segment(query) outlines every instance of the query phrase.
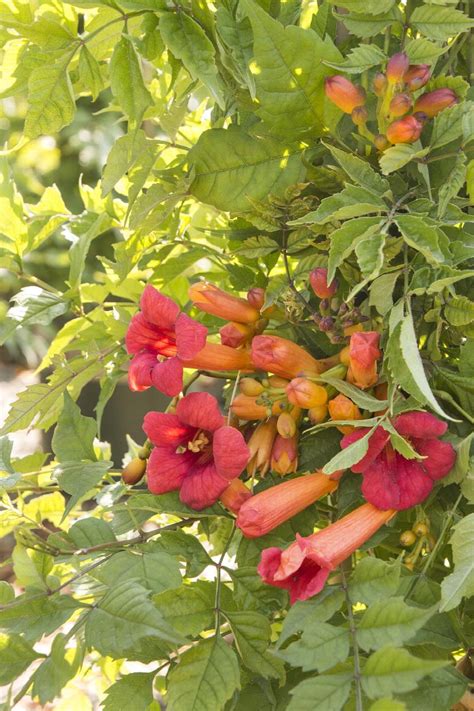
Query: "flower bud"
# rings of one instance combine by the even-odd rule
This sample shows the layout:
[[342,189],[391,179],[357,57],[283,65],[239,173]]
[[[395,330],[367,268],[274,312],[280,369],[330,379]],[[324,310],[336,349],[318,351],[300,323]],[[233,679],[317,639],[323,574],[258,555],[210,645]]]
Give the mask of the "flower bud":
[[325,79],[325,93],[328,98],[345,113],[351,114],[354,108],[365,105],[366,97],[365,91],[360,87],[355,86],[350,80],[338,75],[336,75]]
[[378,96],[382,96],[384,94],[387,84],[387,80],[385,74],[381,73],[382,72],[377,72],[374,77],[373,82],[373,89],[374,93]]
[[266,474],[270,467],[272,449],[277,432],[277,417],[270,417],[267,421],[259,423],[249,440],[247,444],[250,452],[250,459],[247,465],[247,472],[253,477],[258,473],[262,478]]
[[414,534],[419,537],[426,536],[427,536],[429,532],[429,528],[426,522],[420,521],[415,524],[412,529]]
[[288,379],[280,377],[280,376],[273,375],[268,378],[268,382],[269,386],[270,387],[274,389],[285,389],[289,382]]
[[250,342],[254,332],[252,328],[246,324],[235,322],[228,322],[225,326],[221,327],[219,331],[222,344],[234,348],[238,348]]
[[264,390],[263,384],[254,378],[249,377],[245,377],[240,380],[239,385],[239,389],[241,393],[250,397],[258,397]]
[[328,316],[321,319],[321,321],[319,325],[319,329],[323,332],[328,332],[332,330],[334,328],[335,322],[333,318]]
[[423,126],[417,119],[412,116],[405,116],[405,117],[397,120],[388,127],[386,134],[387,138],[392,144],[407,143],[414,143],[420,136]]
[[279,435],[286,439],[293,437],[296,433],[297,429],[295,420],[290,413],[286,411],[282,413],[278,416],[277,425],[277,430]]
[[239,512],[241,507],[248,499],[252,497],[252,493],[250,491],[240,479],[237,478],[232,480],[229,485],[219,497],[219,499],[224,506],[235,514]]
[[351,119],[353,123],[357,126],[364,126],[368,119],[368,112],[365,106],[360,106],[353,109],[351,113]]
[[378,151],[383,151],[390,145],[385,135],[379,134],[374,137],[373,142]]
[[146,460],[137,457],[133,459],[127,464],[122,473],[122,479],[125,484],[129,485],[133,485],[139,482],[143,477],[145,473],[146,469]]
[[274,402],[268,406],[260,402],[260,399],[256,397],[251,397],[241,393],[234,398],[231,407],[231,412],[240,419],[247,420],[262,420],[266,418],[271,414],[280,414],[284,408],[284,402],[281,400]]
[[420,64],[418,65],[410,65],[404,77],[405,83],[409,91],[416,91],[423,87],[428,81],[430,77],[430,65],[426,64]]
[[298,463],[297,444],[297,439],[296,435],[290,438],[284,438],[277,434],[275,438],[271,454],[271,470],[283,476],[287,474],[296,472]]
[[310,274],[310,284],[316,296],[323,299],[331,297],[336,293],[338,286],[337,280],[334,279],[329,285],[327,281],[327,268],[314,268]]
[[350,348],[351,347],[347,346],[341,350],[339,354],[340,362],[347,367],[350,365]]
[[258,310],[251,305],[247,300],[227,293],[211,283],[203,282],[199,282],[190,286],[189,293],[189,297],[196,307],[205,312],[230,321],[236,321],[240,323],[252,323],[256,321],[260,318],[260,314]]
[[367,332],[359,332],[352,335],[349,348],[349,357],[350,365],[347,380],[360,388],[366,389],[374,385],[377,381],[377,360],[381,357],[381,352],[378,347],[380,334],[374,331]]
[[326,403],[321,405],[314,406],[308,410],[308,415],[310,422],[314,425],[318,424],[325,421],[327,417],[328,413],[328,407]]
[[403,51],[392,56],[388,62],[386,70],[386,75],[387,79],[390,84],[397,84],[402,82],[409,67],[409,61],[408,56]]
[[295,378],[287,385],[286,392],[287,396],[290,403],[299,407],[307,409],[316,406],[325,404],[328,398],[326,389],[323,387],[305,378]]
[[260,335],[253,338],[252,343],[252,361],[257,368],[283,377],[292,378],[304,374],[317,375],[325,369],[325,363],[314,358],[302,347],[287,339],[278,336],[268,335]]
[[389,110],[391,116],[395,117],[399,117],[405,115],[411,108],[413,104],[413,101],[410,95],[405,93],[401,93],[394,96],[390,103]]
[[[333,421],[344,420],[358,420],[362,419],[362,415],[358,407],[347,397],[341,394],[329,401],[328,406],[330,417]],[[348,425],[337,427],[337,429],[344,434],[348,434],[354,430],[353,426]]]
[[443,110],[459,102],[455,93],[450,88],[441,88],[424,94],[417,99],[414,106],[414,110],[418,112],[419,111],[425,113],[430,118],[434,117]]
[[415,543],[416,539],[416,537],[412,530],[405,530],[400,536],[400,544],[405,547],[410,547]]
[[247,292],[247,300],[253,307],[260,312],[265,302],[265,289],[258,287],[254,287]]

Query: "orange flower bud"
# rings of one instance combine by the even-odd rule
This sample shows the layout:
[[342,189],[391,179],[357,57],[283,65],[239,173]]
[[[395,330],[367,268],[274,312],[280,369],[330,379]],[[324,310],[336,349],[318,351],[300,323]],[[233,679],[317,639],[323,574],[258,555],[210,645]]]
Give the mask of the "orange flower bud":
[[450,88],[442,88],[424,94],[417,99],[415,103],[414,110],[417,112],[421,112],[430,118],[434,117],[443,110],[459,102],[455,93]]
[[327,281],[327,269],[323,268],[316,268],[311,271],[309,278],[311,286],[316,296],[322,299],[331,297],[336,293],[338,286],[337,280],[333,280],[329,285]]
[[308,416],[312,424],[318,424],[325,421],[327,417],[328,413],[328,408],[327,404],[320,405],[314,406],[308,410]]
[[283,377],[292,378],[302,374],[317,375],[325,370],[324,363],[318,361],[314,358],[301,347],[289,340],[277,336],[261,335],[255,337],[252,341],[252,359],[256,367]]
[[349,353],[350,349],[348,345],[341,350],[339,354],[340,360],[341,363],[347,367],[349,366],[350,362],[350,357]]
[[373,89],[374,93],[378,96],[382,96],[384,94],[387,84],[387,80],[385,74],[379,72],[375,74],[373,81]]
[[239,382],[239,390],[245,395],[252,397],[258,397],[264,390],[263,384],[254,378],[248,377],[244,377]]
[[265,289],[258,287],[254,287],[248,291],[247,296],[248,301],[253,307],[260,312],[265,302]]
[[404,77],[405,84],[410,91],[416,91],[423,87],[428,81],[430,77],[430,65],[426,64],[421,64],[419,65],[410,65]]
[[351,326],[348,326],[344,328],[344,334],[345,336],[349,336],[357,332],[359,332],[363,331],[363,327],[362,324],[358,323]]
[[[341,394],[340,394],[333,399],[329,401],[328,406],[330,417],[333,421],[344,420],[359,420],[363,418],[358,407],[347,397]],[[337,427],[338,430],[344,434],[348,434],[353,431],[354,427],[349,425]]]
[[388,128],[386,134],[387,138],[392,144],[405,143],[414,143],[419,137],[423,128],[422,123],[412,116],[406,116],[393,122]]
[[332,492],[337,488],[338,482],[318,471],[277,485],[255,495],[241,507],[237,519],[237,524],[246,538],[255,538],[265,535],[306,508],[315,501]]
[[275,375],[273,375],[268,378],[268,382],[270,387],[276,389],[285,389],[289,382],[288,379],[283,378]]
[[379,151],[383,151],[390,145],[385,135],[379,134],[374,137],[373,141],[375,146]]
[[380,334],[374,331],[357,333],[352,335],[349,348],[350,360],[350,366],[347,377],[348,381],[363,389],[367,389],[377,382],[377,367],[376,362],[381,357],[381,352],[378,347]]
[[[239,394],[234,399],[231,406],[231,410],[239,419],[248,420],[262,420],[267,418],[271,414],[278,415],[284,410],[285,404],[284,400],[279,400],[272,403],[271,407],[261,403],[259,397],[251,397],[243,394]],[[269,411],[271,408],[271,413]]]
[[212,284],[205,282],[199,282],[191,286],[189,290],[189,296],[194,305],[204,312],[209,313],[226,320],[242,323],[253,323],[261,317],[259,311],[255,308],[245,299],[231,295]]
[[277,424],[277,428],[278,434],[287,439],[294,436],[296,433],[297,429],[295,420],[289,412],[282,412],[278,417]]
[[395,95],[390,103],[389,110],[391,116],[395,117],[399,117],[405,115],[411,108],[413,104],[413,101],[410,95],[405,93]]
[[250,491],[240,479],[237,478],[232,480],[228,487],[222,493],[219,498],[226,508],[236,514],[239,512],[245,501],[252,497],[252,493]]
[[328,98],[345,113],[350,114],[356,107],[365,105],[366,95],[364,90],[360,87],[355,86],[350,80],[338,75],[336,75],[325,79],[325,93]]
[[386,400],[388,396],[388,384],[385,382],[379,384],[375,387],[374,392],[375,397],[379,400]]
[[234,348],[238,348],[250,342],[251,339],[254,333],[253,329],[246,324],[235,322],[229,322],[219,330],[222,344]]
[[386,75],[387,79],[390,84],[396,84],[402,82],[409,67],[409,61],[408,57],[403,51],[392,56],[388,62],[386,70]]
[[249,351],[242,349],[238,350],[224,345],[207,342],[202,350],[191,360],[182,360],[184,367],[202,370],[229,371],[235,370],[246,371],[251,371],[255,370]]
[[326,389],[320,385],[316,384],[305,378],[293,378],[286,388],[286,392],[289,402],[302,408],[310,408],[316,406],[325,404],[328,398]]
[[354,108],[351,114],[351,119],[353,123],[357,126],[361,126],[365,125],[368,119],[368,112],[365,106],[362,106]]
[[271,467],[273,471],[281,475],[284,475],[296,472],[297,468],[298,460],[297,439],[296,435],[290,438],[284,438],[277,434],[275,438],[271,454]]
[[273,417],[259,424],[254,431],[247,444],[250,452],[250,459],[247,468],[248,473],[253,477],[258,473],[262,478],[266,474],[270,467],[272,449],[277,432],[277,418]]
[[133,485],[139,482],[143,477],[145,473],[146,469],[146,460],[137,457],[133,459],[127,464],[122,473],[122,479],[125,484],[129,485]]

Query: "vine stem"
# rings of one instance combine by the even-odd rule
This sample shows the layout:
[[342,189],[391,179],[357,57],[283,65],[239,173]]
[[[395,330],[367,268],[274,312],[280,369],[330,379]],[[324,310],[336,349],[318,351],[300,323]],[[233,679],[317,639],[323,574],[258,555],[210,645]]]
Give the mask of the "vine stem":
[[349,594],[346,576],[343,566],[340,566],[341,578],[341,582],[346,601],[347,611],[349,626],[349,630],[352,642],[354,663],[355,699],[355,705],[356,711],[364,711],[363,702],[361,682],[361,670],[359,649],[357,641],[357,633],[352,608],[352,602]]
[[234,523],[230,534],[223,551],[216,566],[216,580],[215,603],[215,624],[216,636],[220,636],[220,614],[221,588],[222,586],[221,573],[225,556],[229,548],[236,530],[235,523]]

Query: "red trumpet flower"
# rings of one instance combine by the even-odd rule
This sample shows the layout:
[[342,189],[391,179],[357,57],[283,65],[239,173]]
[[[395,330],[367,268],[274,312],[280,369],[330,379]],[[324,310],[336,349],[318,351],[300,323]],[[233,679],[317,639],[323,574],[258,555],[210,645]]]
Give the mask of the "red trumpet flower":
[[222,290],[213,284],[205,282],[199,282],[191,286],[189,290],[189,296],[192,302],[201,310],[226,320],[242,323],[252,323],[256,321],[260,318],[260,312],[248,300],[237,297]]
[[214,504],[232,480],[238,477],[245,467],[249,458],[249,450],[241,433],[236,428],[226,425],[215,397],[205,392],[197,392],[188,394],[177,403],[176,414],[150,412],[145,417],[143,427],[146,434],[155,446],[148,461],[147,471],[148,487],[153,494],[161,494],[176,490],[180,490],[180,499],[190,507],[199,510]]
[[299,600],[305,600],[319,593],[323,588],[331,572],[363,544],[397,512],[392,510],[382,511],[369,504],[365,504],[324,529],[306,538],[297,535],[296,540],[285,550],[275,547],[264,549],[258,571],[264,582],[289,591],[291,604]]
[[[363,475],[362,492],[367,501],[384,510],[389,509],[403,510],[414,506],[423,502],[431,492],[435,481],[446,476],[453,467],[456,457],[455,451],[451,444],[438,439],[447,430],[447,425],[436,417],[426,412],[414,411],[401,414],[392,421],[393,426],[399,434],[408,439],[414,449],[423,459],[407,459],[393,449],[390,443],[390,434],[381,427],[376,428],[369,440],[369,447],[365,456],[358,462],[352,466],[352,471]],[[341,447],[345,448],[365,435],[369,430],[365,428],[360,428],[341,439]]]

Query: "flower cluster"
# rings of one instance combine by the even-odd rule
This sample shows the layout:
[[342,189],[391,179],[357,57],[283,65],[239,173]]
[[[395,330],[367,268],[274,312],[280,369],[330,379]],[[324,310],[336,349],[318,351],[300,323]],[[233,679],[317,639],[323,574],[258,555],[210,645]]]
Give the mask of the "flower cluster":
[[[333,346],[340,342],[340,350],[329,357],[317,358],[304,346],[274,333],[271,310],[265,310],[265,292],[259,288],[250,289],[246,298],[234,296],[209,283],[193,284],[189,293],[193,308],[227,322],[219,329],[220,343],[213,341],[205,326],[181,311],[176,303],[150,285],[144,289],[138,313],[131,319],[125,344],[132,357],[129,369],[129,385],[135,391],[153,386],[173,398],[166,412],[149,412],[142,427],[148,438],[139,459],[128,465],[123,480],[131,486],[140,480],[146,467],[148,489],[158,495],[177,490],[184,504],[198,511],[219,502],[236,516],[236,525],[246,538],[262,537],[321,498],[336,495],[343,470],[329,476],[319,469],[309,473],[298,473],[299,441],[302,432],[311,437],[311,428],[325,423],[342,431],[342,451],[365,437],[367,452],[352,468],[353,475],[362,474],[361,491],[366,503],[332,524],[305,538],[300,536],[285,550],[270,548],[263,551],[259,572],[265,582],[288,590],[292,601],[305,599],[319,592],[333,569],[400,511],[425,501],[437,480],[445,476],[454,465],[455,453],[451,444],[441,439],[447,426],[427,411],[389,411],[379,331],[368,329],[368,318],[338,297],[338,281],[328,282],[326,268],[317,268],[310,274],[309,285],[319,302],[312,319]],[[207,392],[187,392],[182,380],[186,368],[197,371],[196,375],[223,372],[232,383],[229,409],[225,418],[215,397]],[[376,426],[371,429],[362,424],[372,414],[363,411],[365,392],[381,401]],[[398,59],[387,67],[387,84],[394,87],[405,81],[408,70],[396,72]],[[263,482],[269,471],[288,479],[278,484]],[[361,108],[362,94],[354,92],[351,100],[354,108]],[[422,81],[411,67],[411,86]],[[331,327],[324,327],[324,320],[331,319]]]
[[[407,53],[399,52],[391,57],[387,63],[385,73],[377,72],[373,79],[372,86],[373,92],[377,98],[375,112],[372,116],[367,106],[367,95],[365,90],[344,77],[338,75],[327,78],[325,86],[327,97],[345,113],[350,115],[360,134],[370,141],[379,150],[384,150],[392,144],[413,143],[418,140],[426,122],[437,115],[443,110],[457,103],[458,98],[453,90],[447,87],[439,88],[420,94],[420,90],[427,84],[430,78],[430,66],[426,64],[411,65]],[[368,125],[372,121],[377,122],[377,133],[373,132]]]

